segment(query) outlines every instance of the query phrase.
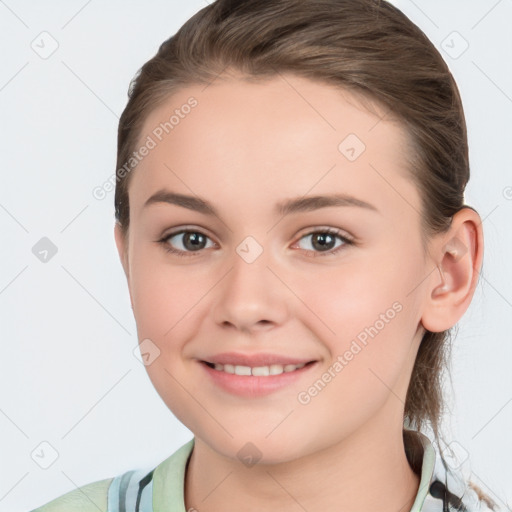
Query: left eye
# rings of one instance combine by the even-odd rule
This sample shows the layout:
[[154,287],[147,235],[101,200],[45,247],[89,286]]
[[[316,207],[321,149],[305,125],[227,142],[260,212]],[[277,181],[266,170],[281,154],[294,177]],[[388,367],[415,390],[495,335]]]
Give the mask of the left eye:
[[[338,231],[328,230],[319,230],[307,234],[302,237],[298,243],[303,240],[311,240],[304,245],[307,247],[298,247],[308,251],[312,251],[321,254],[315,254],[315,256],[319,255],[321,256],[325,254],[333,254],[337,252],[345,245],[349,245],[353,243],[350,239],[342,235]],[[337,239],[341,242],[336,246],[336,239]]]

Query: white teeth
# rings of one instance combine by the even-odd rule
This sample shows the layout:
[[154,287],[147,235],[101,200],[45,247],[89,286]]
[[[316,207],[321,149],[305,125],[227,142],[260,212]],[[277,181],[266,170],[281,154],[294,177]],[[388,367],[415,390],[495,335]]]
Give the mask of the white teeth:
[[282,365],[274,364],[269,367],[271,376],[272,375],[277,375],[283,373],[284,369]]
[[236,367],[235,365],[235,374],[238,375],[251,375],[251,368],[247,366],[241,366],[237,365]]
[[[234,374],[235,372],[235,367],[233,365],[227,364],[225,366],[224,364],[223,371],[225,371],[227,373]],[[221,364],[220,366],[222,366]]]
[[304,367],[306,363],[302,363],[298,365],[289,364],[285,365],[275,364],[268,366],[252,367],[240,365],[222,364],[214,363],[214,370],[223,371],[230,374],[234,374],[244,376],[261,376],[278,375],[286,372],[291,372]]
[[270,369],[268,366],[264,366],[262,367],[258,367],[252,368],[252,375],[255,376],[268,376],[270,373]]

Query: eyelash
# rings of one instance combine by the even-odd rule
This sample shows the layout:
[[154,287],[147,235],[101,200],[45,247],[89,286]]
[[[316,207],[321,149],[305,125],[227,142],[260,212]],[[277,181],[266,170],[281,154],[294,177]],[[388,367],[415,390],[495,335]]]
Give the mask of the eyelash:
[[[354,240],[344,235],[342,235],[340,231],[332,228],[322,228],[306,233],[299,238],[299,241],[306,237],[320,233],[333,235],[340,239],[343,243],[343,244],[336,248],[328,251],[313,251],[305,250],[307,253],[312,252],[315,253],[307,256],[312,257],[331,256],[336,254],[346,246],[354,245]],[[174,254],[180,257],[193,257],[195,253],[200,253],[204,250],[192,251],[185,251],[174,249],[169,245],[168,240],[176,235],[188,233],[196,233],[209,238],[206,234],[198,230],[181,230],[169,234],[156,242],[161,244],[166,252]]]

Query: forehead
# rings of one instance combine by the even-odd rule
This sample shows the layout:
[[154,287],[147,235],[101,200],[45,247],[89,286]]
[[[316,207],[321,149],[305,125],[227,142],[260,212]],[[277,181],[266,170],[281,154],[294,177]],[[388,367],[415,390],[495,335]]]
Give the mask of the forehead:
[[374,104],[371,112],[354,94],[336,87],[289,74],[283,74],[264,81],[252,82],[238,78],[220,79],[209,85],[190,85],[176,92],[150,113],[144,123],[139,139],[139,146],[147,142],[153,147],[138,164],[130,186],[130,203],[137,207],[150,194],[165,184],[201,196],[210,196],[213,190],[234,201],[239,197],[240,204],[247,204],[243,192],[256,198],[258,190],[286,190],[286,195],[303,195],[313,188],[317,192],[329,190],[335,185],[366,196],[376,184],[382,185],[382,172],[391,180],[408,178],[406,153],[408,137],[400,125],[390,119],[382,108]]

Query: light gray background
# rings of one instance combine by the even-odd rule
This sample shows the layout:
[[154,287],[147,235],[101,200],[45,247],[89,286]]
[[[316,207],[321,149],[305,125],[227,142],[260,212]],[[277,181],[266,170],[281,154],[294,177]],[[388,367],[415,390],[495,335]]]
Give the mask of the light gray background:
[[[0,73],[1,164],[0,209],[1,250],[0,285],[1,343],[0,368],[0,511],[25,512],[81,485],[118,474],[128,469],[155,466],[191,437],[191,433],[172,416],[153,388],[142,365],[132,352],[138,343],[127,288],[113,240],[113,191],[103,200],[94,199],[91,191],[114,174],[118,117],[126,104],[128,83],[139,67],[155,53],[159,44],[175,32],[205,1],[56,1],[0,0],[0,35],[3,55]],[[452,419],[447,422],[449,438],[459,450],[467,450],[474,480],[493,496],[512,502],[512,436],[512,342],[508,323],[512,312],[511,229],[512,210],[511,135],[512,105],[511,36],[512,2],[508,0],[448,1],[396,0],[396,4],[427,33],[446,59],[461,89],[469,128],[472,176],[465,200],[482,215],[486,246],[482,276],[473,303],[461,323],[453,354]],[[31,250],[45,236],[59,251],[44,264]],[[46,470],[39,466],[51,463],[54,449],[59,457]],[[45,55],[58,43],[53,55]]]

